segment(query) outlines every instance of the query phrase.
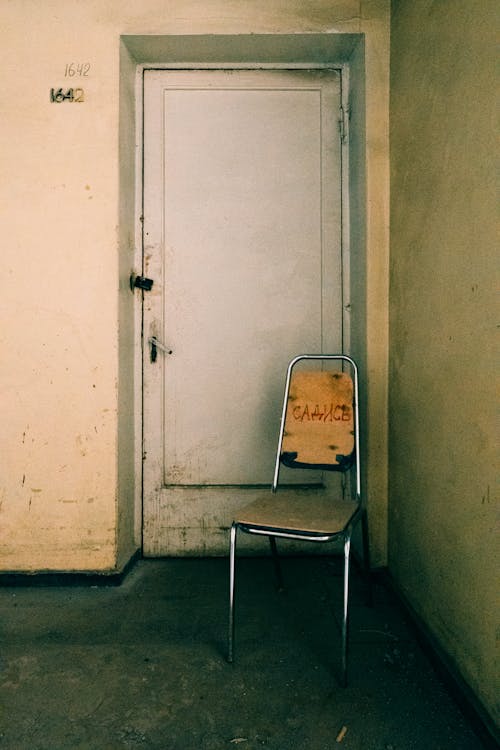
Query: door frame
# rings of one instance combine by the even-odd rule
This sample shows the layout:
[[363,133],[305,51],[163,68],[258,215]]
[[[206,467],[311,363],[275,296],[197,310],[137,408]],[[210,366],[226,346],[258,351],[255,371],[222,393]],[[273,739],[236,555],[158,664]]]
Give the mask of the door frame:
[[[350,194],[349,177],[349,97],[350,88],[349,63],[335,63],[329,62],[279,63],[245,62],[215,63],[205,62],[175,63],[140,63],[136,68],[135,95],[136,106],[135,119],[136,141],[135,168],[135,202],[136,208],[134,273],[142,274],[144,270],[144,231],[143,227],[144,197],[143,165],[144,161],[144,75],[147,70],[247,70],[337,70],[340,76],[341,117],[339,123],[339,136],[341,140],[341,264],[342,311],[341,328],[342,351],[349,353],[351,337],[350,318],[351,299],[350,264],[350,227],[349,198]],[[144,347],[148,345],[144,340],[144,329],[143,292],[135,292],[141,302],[134,307],[134,372],[136,387],[135,421],[136,455],[135,465],[136,477],[136,527],[140,532],[140,547],[143,551],[144,505],[144,484],[143,477],[144,455],[144,376],[143,367]]]

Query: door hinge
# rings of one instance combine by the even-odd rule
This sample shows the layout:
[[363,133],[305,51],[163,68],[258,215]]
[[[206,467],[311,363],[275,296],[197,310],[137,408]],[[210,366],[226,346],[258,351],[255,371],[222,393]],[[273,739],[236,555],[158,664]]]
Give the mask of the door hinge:
[[348,142],[349,134],[349,108],[341,105],[340,110],[339,127],[341,143],[345,144]]

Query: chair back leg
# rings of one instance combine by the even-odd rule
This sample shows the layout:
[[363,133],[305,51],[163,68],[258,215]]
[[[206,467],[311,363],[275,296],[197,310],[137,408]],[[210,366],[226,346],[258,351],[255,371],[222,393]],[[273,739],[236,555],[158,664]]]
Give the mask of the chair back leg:
[[363,509],[361,520],[363,551],[363,557],[364,573],[367,590],[367,606],[372,607],[373,605],[373,596],[372,583],[371,570],[370,553],[369,540],[368,519],[367,514],[365,509]]
[[280,564],[276,541],[275,537],[271,536],[269,538],[276,579],[276,584],[278,592],[283,592],[285,587],[284,586],[284,581]]

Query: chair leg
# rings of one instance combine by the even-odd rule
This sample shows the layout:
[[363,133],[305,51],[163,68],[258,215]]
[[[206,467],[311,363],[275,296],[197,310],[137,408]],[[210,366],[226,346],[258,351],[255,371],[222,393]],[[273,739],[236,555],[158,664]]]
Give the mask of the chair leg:
[[341,683],[342,687],[347,687],[347,647],[348,625],[348,607],[349,585],[349,574],[350,552],[351,539],[349,530],[344,542],[344,580],[343,603],[342,637],[342,666]]
[[363,510],[361,518],[362,533],[363,553],[364,572],[367,586],[367,605],[372,608],[373,605],[373,595],[371,571],[370,552],[369,541],[368,520],[366,510]]
[[231,527],[230,538],[230,550],[229,561],[230,565],[229,586],[229,612],[228,635],[228,648],[227,659],[229,663],[233,663],[234,639],[234,629],[235,631],[234,616],[235,586],[235,558],[236,544],[237,526],[234,522]]
[[277,548],[276,539],[271,536],[269,538],[275,572],[277,588],[279,592],[284,591],[284,582],[280,563]]

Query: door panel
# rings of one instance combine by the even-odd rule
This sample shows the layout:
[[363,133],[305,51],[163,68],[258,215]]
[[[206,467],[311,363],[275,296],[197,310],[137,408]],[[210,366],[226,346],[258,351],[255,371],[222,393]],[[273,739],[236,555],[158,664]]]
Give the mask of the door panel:
[[[338,134],[339,80],[336,71],[147,71],[145,77],[144,223],[145,273],[154,279],[153,291],[145,294],[144,341],[154,335],[174,352],[151,361],[148,346],[144,353],[144,533],[146,554],[220,552],[224,530],[236,505],[249,501],[257,486],[271,483],[285,367],[289,358],[302,351],[339,350],[341,346],[340,147]],[[303,482],[301,474],[292,471],[286,481]]]

